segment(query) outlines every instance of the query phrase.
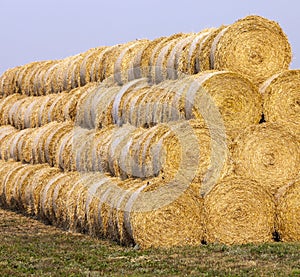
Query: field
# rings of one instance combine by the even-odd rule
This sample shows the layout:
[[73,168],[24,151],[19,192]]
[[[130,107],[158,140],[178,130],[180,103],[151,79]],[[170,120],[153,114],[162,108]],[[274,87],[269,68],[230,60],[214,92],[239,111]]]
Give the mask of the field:
[[166,249],[151,249],[145,251],[122,247],[110,242],[91,238],[85,235],[65,232],[52,226],[46,225],[34,219],[25,217],[19,214],[0,209],[0,270],[1,276],[130,276],[300,276],[300,243],[276,243],[257,245],[234,246],[230,247],[222,245],[206,245],[199,247],[190,247]]

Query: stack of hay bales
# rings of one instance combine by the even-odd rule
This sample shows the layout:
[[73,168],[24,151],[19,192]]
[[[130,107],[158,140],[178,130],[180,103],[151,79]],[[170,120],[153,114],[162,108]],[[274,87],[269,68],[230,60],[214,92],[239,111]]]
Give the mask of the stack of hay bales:
[[113,240],[125,245],[138,245],[143,248],[182,245],[199,245],[203,242],[233,244],[269,242],[277,232],[283,241],[299,240],[298,217],[292,213],[298,209],[300,152],[297,90],[300,86],[298,70],[288,70],[291,59],[291,50],[287,38],[277,23],[258,16],[249,16],[230,25],[188,34],[181,33],[151,41],[143,39],[109,47],[99,47],[63,60],[35,62],[7,70],[0,78],[0,204],[5,207],[18,210],[63,228]]
[[168,79],[176,79],[183,75],[194,74],[212,69],[217,70],[228,70],[241,73],[251,80],[257,86],[275,73],[288,68],[291,60],[291,50],[287,38],[277,23],[259,16],[249,16],[230,25],[213,28],[196,33],[182,34],[184,33],[175,34],[169,37],[162,37],[151,41],[143,39],[109,47],[100,47],[91,49],[86,52],[60,60],[35,62],[7,70],[0,79],[0,95],[8,95],[14,93],[19,93],[29,95],[42,95],[70,90],[91,82],[98,82],[111,77],[117,84],[123,84],[131,80],[143,77],[149,77],[155,83]]

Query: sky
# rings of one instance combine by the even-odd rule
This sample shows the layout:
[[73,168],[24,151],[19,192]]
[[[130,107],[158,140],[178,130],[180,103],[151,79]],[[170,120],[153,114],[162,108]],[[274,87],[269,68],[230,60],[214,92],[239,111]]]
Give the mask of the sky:
[[300,68],[300,0],[291,1],[251,0],[231,0],[227,1],[223,0],[206,1],[188,0],[181,1],[173,0],[153,0],[149,1],[137,0],[118,1],[112,0],[101,1],[93,0],[12,0],[0,0],[0,23],[1,29],[0,52],[0,75],[9,68],[35,61],[44,60],[60,59],[86,51],[90,48],[105,45],[113,45],[143,38],[153,39],[159,37],[181,32],[198,32],[205,28],[212,27],[217,27],[223,24],[230,24],[239,19],[251,14],[255,14],[263,16],[278,22],[290,40],[293,52],[293,59],[291,68]]

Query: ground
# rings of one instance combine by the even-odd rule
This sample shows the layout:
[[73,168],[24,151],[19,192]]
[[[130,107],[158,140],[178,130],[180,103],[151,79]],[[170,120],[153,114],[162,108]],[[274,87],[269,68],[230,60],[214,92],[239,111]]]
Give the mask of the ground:
[[50,276],[300,276],[300,243],[275,243],[259,245],[232,246],[216,245],[163,249],[138,250],[122,247],[117,244],[83,235],[63,231],[52,226],[46,225],[34,219],[8,211],[0,209],[0,272],[1,276]]

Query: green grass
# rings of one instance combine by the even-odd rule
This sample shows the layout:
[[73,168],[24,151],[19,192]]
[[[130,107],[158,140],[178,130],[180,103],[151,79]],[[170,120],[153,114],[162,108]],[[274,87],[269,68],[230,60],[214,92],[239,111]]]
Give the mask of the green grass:
[[167,249],[152,249],[143,251],[122,247],[107,241],[94,239],[84,235],[65,232],[50,226],[45,225],[35,220],[8,211],[0,210],[0,276],[134,276],[300,276],[300,243],[273,243],[269,244],[236,246],[213,245],[194,247],[187,247]]

